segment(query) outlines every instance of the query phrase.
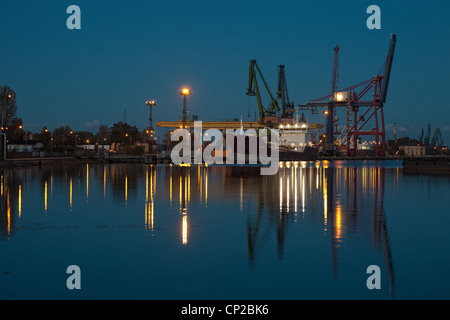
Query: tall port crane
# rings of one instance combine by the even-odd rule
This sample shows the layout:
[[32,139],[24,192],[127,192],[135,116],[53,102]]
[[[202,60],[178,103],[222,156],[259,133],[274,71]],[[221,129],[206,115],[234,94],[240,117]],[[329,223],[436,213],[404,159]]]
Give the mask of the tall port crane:
[[287,86],[285,72],[285,65],[280,65],[279,67],[278,78],[278,84],[277,97],[281,102],[281,117],[284,118],[292,118],[295,112],[295,110],[294,103],[289,100],[289,96]]
[[[385,157],[385,129],[383,109],[386,99],[392,66],[396,43],[396,35],[392,34],[389,48],[384,67],[383,75],[376,75],[370,79],[342,90],[333,93],[322,98],[316,99],[299,106],[301,108],[326,107],[327,123],[327,142],[323,148],[325,153],[334,153],[332,128],[335,108],[340,107],[346,108],[346,152],[347,156],[352,156],[356,155],[358,137],[363,136],[374,136],[375,140],[376,155],[379,157]],[[333,83],[335,80],[337,61],[337,51],[335,47],[335,59]],[[374,126],[369,126],[369,121],[373,118],[375,122]],[[361,110],[362,115],[359,115],[360,109],[367,108],[366,110]],[[371,92],[371,96],[368,100],[366,97],[370,95]]]
[[332,81],[331,98],[328,104],[328,109],[326,113],[327,114],[326,133],[326,144],[324,149],[328,151],[333,150],[333,126],[336,122],[336,132],[338,131],[337,128],[338,127],[337,122],[336,109],[334,106],[335,99],[334,98],[337,92],[338,87],[339,75],[339,52],[340,48],[336,45],[334,49],[335,54],[334,55],[333,74]]
[[[257,60],[251,60],[249,70],[249,82],[246,95],[251,96],[256,96],[258,105],[260,119],[260,123],[273,122],[267,117],[276,117],[280,109],[278,103],[274,98],[266,82],[256,61]],[[260,91],[257,80],[258,73],[270,97],[270,101],[267,108],[263,106],[261,99]]]
[[434,146],[438,148],[442,148],[444,145],[444,141],[442,140],[441,133],[439,128],[436,129],[431,142]]
[[433,147],[440,148],[444,146],[444,142],[442,139],[441,132],[439,128],[435,129],[433,136],[432,137],[431,130],[431,126],[432,125],[428,124],[426,133],[424,136],[424,131],[422,128],[421,134],[419,138],[419,142],[425,146],[427,150],[428,153]]

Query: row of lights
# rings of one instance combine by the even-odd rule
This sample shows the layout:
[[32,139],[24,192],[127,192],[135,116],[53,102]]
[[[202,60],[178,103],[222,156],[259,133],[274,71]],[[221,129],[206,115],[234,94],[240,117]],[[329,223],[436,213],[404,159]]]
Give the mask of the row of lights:
[[[302,128],[307,128],[307,125],[306,124],[302,124],[301,127]],[[285,126],[281,124],[279,127],[279,128],[283,129],[284,127]],[[289,124],[287,124],[286,127],[289,128],[292,126]],[[295,124],[294,127],[297,128],[300,126],[297,124]]]

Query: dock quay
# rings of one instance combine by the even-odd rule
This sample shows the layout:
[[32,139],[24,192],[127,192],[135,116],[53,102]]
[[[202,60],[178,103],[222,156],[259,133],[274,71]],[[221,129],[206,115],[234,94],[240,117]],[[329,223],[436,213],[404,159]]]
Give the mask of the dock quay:
[[407,173],[450,173],[450,157],[446,156],[428,156],[430,157],[410,158],[405,158],[403,161],[403,171]]
[[0,168],[23,167],[33,166],[50,165],[64,164],[75,163],[132,163],[151,164],[155,164],[159,163],[159,156],[154,154],[140,156],[114,155],[105,158],[65,157],[53,157],[31,158],[25,158],[9,159],[0,161]]

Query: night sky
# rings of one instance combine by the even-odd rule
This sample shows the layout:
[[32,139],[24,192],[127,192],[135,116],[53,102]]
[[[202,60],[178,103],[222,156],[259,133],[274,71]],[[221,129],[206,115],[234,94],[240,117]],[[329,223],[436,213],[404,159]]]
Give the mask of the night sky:
[[[154,99],[159,104],[154,110],[154,120],[177,120],[182,111],[182,99],[178,90],[187,85],[194,94],[188,98],[189,113],[198,115],[203,121],[242,117],[247,121],[249,108],[253,120],[257,105],[255,98],[246,96],[249,60],[256,59],[272,91],[276,93],[278,65],[285,64],[290,98],[297,104],[330,94],[334,45],[340,45],[340,88],[351,86],[381,73],[388,50],[391,32],[397,34],[397,43],[385,113],[387,138],[393,138],[392,123],[397,122],[399,136],[417,137],[428,124],[441,130],[445,143],[450,144],[450,105],[449,101],[450,77],[450,1],[275,1],[193,0],[189,1],[35,0],[0,0],[0,85],[8,85],[16,91],[20,117],[24,119],[25,129],[35,132],[46,126],[53,129],[66,124],[77,130],[89,130],[96,132],[100,124],[110,125],[123,120],[126,109],[127,122],[143,130],[148,124],[148,110],[144,101]],[[381,7],[381,30],[370,30],[366,27],[367,7],[373,4]],[[66,27],[67,7],[73,4],[81,8],[81,30],[70,30]],[[323,115],[318,117],[306,112],[307,121],[324,123]],[[267,96],[263,96],[265,104],[269,102]]]

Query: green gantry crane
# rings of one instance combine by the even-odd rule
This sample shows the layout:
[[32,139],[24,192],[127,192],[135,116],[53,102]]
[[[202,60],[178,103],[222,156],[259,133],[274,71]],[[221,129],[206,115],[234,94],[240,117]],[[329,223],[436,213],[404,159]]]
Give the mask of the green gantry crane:
[[[261,72],[259,67],[256,62],[256,60],[250,60],[249,77],[249,83],[247,91],[247,96],[256,96],[259,110],[260,123],[265,123],[265,117],[276,117],[279,110],[280,112],[280,108],[277,101],[274,98]],[[257,80],[258,73],[270,97],[270,101],[267,108],[263,106],[261,99],[260,91]]]

